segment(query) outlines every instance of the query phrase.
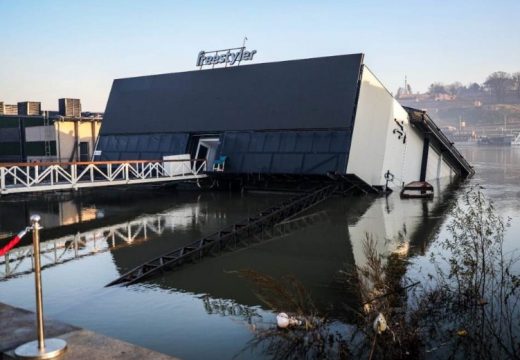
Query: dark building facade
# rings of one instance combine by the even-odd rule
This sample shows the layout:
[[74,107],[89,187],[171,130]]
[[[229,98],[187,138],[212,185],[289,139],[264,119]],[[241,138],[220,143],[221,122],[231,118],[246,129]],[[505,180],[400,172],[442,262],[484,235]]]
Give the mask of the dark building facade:
[[[156,160],[168,155],[190,154],[192,158],[205,158],[211,171],[214,159],[226,156],[225,172],[235,174],[307,174],[348,173],[357,174],[370,185],[384,185],[387,170],[397,174],[404,180],[418,180],[421,168],[426,169],[425,160],[421,163],[424,140],[428,135],[410,122],[408,114],[363,63],[363,54],[345,55],[139,77],[115,80],[112,87],[98,141],[96,160]],[[429,177],[468,175],[470,166],[456,152],[454,161],[447,163],[441,155],[448,142],[435,147],[430,153]]]
[[102,120],[102,116],[78,117],[63,117],[54,113],[50,115],[46,112],[45,116],[7,115],[0,115],[0,162],[22,162],[55,161],[67,162],[74,161],[88,161],[92,159],[93,151]]
[[195,154],[200,139],[218,139],[217,154],[228,156],[226,170],[232,172],[323,173],[327,171],[345,171],[363,54],[274,63],[115,80],[111,92],[97,148],[102,151],[101,160],[156,159],[166,155],[185,153]]
[[41,116],[8,115],[0,116],[0,162],[19,162],[26,161],[28,157],[47,154],[56,155],[56,148],[55,144],[47,147],[45,141],[32,142],[28,143],[26,137],[26,128],[41,127],[45,125],[45,119]]

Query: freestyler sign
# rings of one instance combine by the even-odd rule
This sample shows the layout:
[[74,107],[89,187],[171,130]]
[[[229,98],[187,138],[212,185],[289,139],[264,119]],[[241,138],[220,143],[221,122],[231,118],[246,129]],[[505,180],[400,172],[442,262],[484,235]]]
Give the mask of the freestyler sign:
[[196,67],[197,66],[201,68],[207,65],[212,65],[225,64],[225,66],[232,66],[236,64],[239,65],[241,61],[248,61],[253,60],[254,55],[258,52],[255,50],[247,51],[245,47],[241,47],[239,48],[235,48],[222,50],[212,51],[200,51],[197,57]]

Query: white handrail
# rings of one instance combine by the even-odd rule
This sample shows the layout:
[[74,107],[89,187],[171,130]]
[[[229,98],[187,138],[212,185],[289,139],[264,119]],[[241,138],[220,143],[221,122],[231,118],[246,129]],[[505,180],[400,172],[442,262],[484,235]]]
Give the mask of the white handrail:
[[[62,163],[26,163],[0,164],[0,194],[32,192],[73,189],[92,187],[171,181],[185,181],[205,177],[206,160],[164,160],[148,161],[136,160],[134,161],[92,162]],[[167,171],[165,163],[175,162]]]

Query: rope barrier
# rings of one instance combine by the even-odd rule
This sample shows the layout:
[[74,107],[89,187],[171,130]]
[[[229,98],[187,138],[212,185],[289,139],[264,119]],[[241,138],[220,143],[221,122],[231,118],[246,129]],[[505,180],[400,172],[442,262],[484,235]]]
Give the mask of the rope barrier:
[[0,248],[0,256],[2,256],[6,254],[17,245],[26,234],[30,229],[31,231],[31,227],[27,227],[27,228],[23,230],[20,232],[9,241],[5,246],[1,247]]

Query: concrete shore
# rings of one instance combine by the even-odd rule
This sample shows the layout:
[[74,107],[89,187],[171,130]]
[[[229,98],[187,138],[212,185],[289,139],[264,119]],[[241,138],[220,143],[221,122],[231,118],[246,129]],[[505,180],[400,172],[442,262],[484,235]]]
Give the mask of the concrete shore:
[[[50,319],[45,319],[45,332],[46,338],[55,337],[67,341],[68,347],[64,355],[58,358],[61,360],[114,359],[120,360],[125,359],[147,359],[170,360],[176,358],[144,348],[119,340]],[[0,303],[0,360],[14,359],[14,350],[20,345],[30,341],[36,340],[36,318],[35,313]]]

